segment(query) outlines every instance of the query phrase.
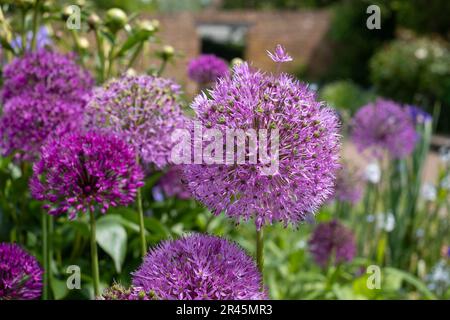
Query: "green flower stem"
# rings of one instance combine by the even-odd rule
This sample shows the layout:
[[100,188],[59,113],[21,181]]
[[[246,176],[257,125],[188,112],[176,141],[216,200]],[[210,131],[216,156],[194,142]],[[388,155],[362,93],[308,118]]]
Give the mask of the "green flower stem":
[[99,76],[99,82],[102,84],[105,78],[105,56],[104,49],[103,40],[100,34],[100,31],[96,30],[95,32],[95,36],[97,45],[98,56],[100,65]]
[[144,216],[142,202],[142,196],[140,187],[137,191],[137,202],[139,218],[140,234],[141,250],[141,254],[143,258],[146,254],[147,252],[146,235],[145,236],[146,229],[145,231]]
[[100,293],[99,288],[100,287],[99,282],[99,274],[98,257],[96,239],[96,227],[95,214],[96,213],[91,210],[89,210],[90,218],[90,238],[91,256],[92,276],[94,288],[94,293],[95,297],[99,296]]
[[[144,219],[144,214],[143,210],[142,197],[141,188],[138,188],[137,193],[137,204],[139,219],[140,232],[141,252],[141,256],[143,257],[145,256],[147,252],[146,234]],[[136,161],[139,165],[140,163],[140,159],[138,153],[136,156]]]
[[32,35],[31,46],[30,45],[31,50],[35,50],[36,48],[36,44],[38,28],[39,12],[40,7],[39,0],[36,0],[33,14],[33,26],[32,24],[33,31]]
[[261,229],[256,231],[256,258],[257,266],[262,275],[263,275],[264,263],[264,257],[263,250],[264,252],[263,230],[261,226]]
[[133,54],[130,59],[128,63],[127,68],[128,69],[132,68],[133,65],[137,58],[141,52],[143,48],[144,42],[141,42],[137,47],[133,53]]
[[43,257],[43,266],[44,270],[43,279],[43,293],[42,300],[49,300],[49,284],[50,275],[49,250],[49,241],[48,232],[49,234],[48,226],[48,222],[49,214],[42,210],[42,225]]

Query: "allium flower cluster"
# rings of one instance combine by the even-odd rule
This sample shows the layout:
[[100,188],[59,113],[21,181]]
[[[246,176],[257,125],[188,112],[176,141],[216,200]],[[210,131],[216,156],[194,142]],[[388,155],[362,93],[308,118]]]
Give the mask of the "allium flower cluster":
[[[259,159],[256,164],[247,161],[243,164],[226,165],[222,164],[194,164],[185,166],[185,177],[189,187],[195,197],[206,205],[217,215],[222,212],[237,220],[254,218],[258,229],[275,221],[296,224],[304,220],[307,215],[316,211],[322,203],[333,194],[335,172],[338,167],[339,149],[338,119],[334,111],[316,100],[316,94],[306,86],[287,74],[273,75],[251,69],[247,63],[242,63],[234,67],[232,76],[219,80],[211,92],[210,98],[203,94],[196,97],[192,105],[198,120],[204,127],[221,130],[226,137],[226,130],[241,130],[245,132],[267,130],[267,139],[260,139],[259,146],[271,140],[272,134],[277,135],[274,129],[278,129],[279,143],[278,154],[271,152],[271,147],[265,148],[278,165],[278,172],[266,175],[268,163]],[[252,151],[246,146],[245,159],[250,159]],[[252,154],[261,154],[259,149]]]
[[33,167],[34,174],[30,182],[31,194],[38,200],[47,201],[45,208],[53,215],[68,214],[70,218],[75,218],[77,213],[92,210],[98,207],[104,214],[108,208],[131,203],[134,199],[138,188],[142,186],[143,173],[135,159],[135,150],[120,138],[114,135],[90,131],[67,134],[59,139],[51,139],[43,146],[40,160]]
[[392,158],[400,159],[412,153],[415,147],[417,140],[417,135],[414,124],[408,111],[403,108],[394,102],[388,100],[378,99],[375,103],[370,103],[363,107],[357,112],[352,121],[352,138],[360,152],[370,150],[376,158],[381,158],[386,151]]
[[356,251],[356,246],[354,237],[352,231],[347,228],[337,220],[332,220],[332,221],[321,223],[315,229],[309,241],[309,249],[316,263],[323,267],[327,267],[328,263],[333,262],[336,264],[344,262],[349,262],[354,258]]
[[334,196],[336,200],[343,202],[347,202],[353,204],[357,204],[361,199],[363,194],[364,186],[364,180],[362,174],[348,164],[345,164],[338,170],[335,187],[335,192]]
[[182,166],[178,165],[170,167],[166,174],[159,180],[158,185],[162,190],[167,197],[176,197],[180,199],[188,199],[191,197],[191,193],[187,187],[185,182],[183,182],[183,173]]
[[16,153],[15,157],[22,160],[33,161],[38,157],[41,146],[49,136],[55,133],[63,134],[67,126],[71,123],[81,123],[80,115],[83,107],[79,104],[68,102],[54,95],[40,95],[23,93],[24,94],[11,98],[5,103],[2,116],[0,118],[0,154],[6,155]]
[[162,242],[159,246],[149,252],[140,268],[133,275],[133,285],[141,287],[147,292],[151,291],[155,293],[156,297],[166,300],[258,300],[267,298],[266,292],[261,291],[262,279],[254,261],[238,246],[222,238],[206,235],[194,234],[181,239]]
[[140,152],[140,159],[147,164],[154,164],[158,167],[162,167],[169,163],[171,150],[174,144],[171,140],[171,135],[174,130],[184,125],[184,118],[180,104],[180,86],[168,79],[149,76],[125,76],[119,79],[110,82],[96,91],[86,108],[87,126],[103,128],[119,133]]
[[15,59],[4,68],[3,73],[4,81],[1,95],[4,102],[12,97],[20,95],[24,93],[31,93],[39,95],[48,94],[54,95],[68,102],[74,102],[84,104],[88,98],[90,92],[94,82],[90,74],[77,65],[72,55],[63,55],[57,52],[42,48],[34,52],[28,52],[22,57]]
[[222,59],[212,54],[203,54],[198,57],[191,60],[188,66],[188,74],[189,78],[198,83],[202,85],[206,85],[214,83],[218,78],[228,75],[229,69],[227,63]]
[[19,245],[10,243],[0,243],[0,300],[31,300],[39,298],[41,296],[42,288],[42,277],[43,271],[35,258],[22,249]]
[[100,300],[153,300],[155,299],[154,295],[145,291],[141,288],[132,286],[129,288],[125,288],[119,284],[115,284],[109,288],[105,289],[100,297],[97,298]]

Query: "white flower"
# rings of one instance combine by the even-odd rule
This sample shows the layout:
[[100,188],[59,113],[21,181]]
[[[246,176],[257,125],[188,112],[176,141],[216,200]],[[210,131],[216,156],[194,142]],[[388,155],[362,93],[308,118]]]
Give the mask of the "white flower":
[[368,214],[366,218],[367,222],[371,223],[374,222],[375,218],[376,217],[372,214]]
[[425,183],[422,187],[421,192],[422,197],[427,201],[435,201],[437,197],[437,192],[436,188],[433,184],[429,183]]
[[439,151],[439,155],[441,160],[444,164],[450,164],[450,148],[446,147],[441,147]]
[[420,48],[415,51],[415,57],[420,60],[421,60],[425,59],[428,55],[428,50],[425,48]]
[[376,215],[376,228],[380,230],[383,230],[387,232],[392,232],[395,227],[395,219],[394,215],[390,212],[386,214],[380,213]]
[[444,177],[441,183],[441,186],[442,188],[450,191],[450,175],[446,175],[448,176]]
[[374,184],[378,184],[380,182],[381,176],[381,171],[380,167],[377,162],[372,162],[365,168],[364,177],[366,180]]

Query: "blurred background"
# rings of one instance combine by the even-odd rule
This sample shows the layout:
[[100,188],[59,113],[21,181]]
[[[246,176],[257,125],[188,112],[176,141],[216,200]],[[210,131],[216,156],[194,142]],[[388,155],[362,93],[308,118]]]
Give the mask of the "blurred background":
[[[450,299],[450,43],[450,0],[126,0],[73,1],[55,1],[45,24],[54,42],[63,50],[77,52],[80,64],[97,71],[97,84],[102,85],[104,73],[99,73],[98,47],[87,16],[93,11],[102,19],[110,8],[120,8],[126,12],[129,29],[125,28],[112,40],[107,31],[103,36],[106,49],[121,43],[124,52],[116,60],[111,77],[123,72],[157,74],[174,79],[181,84],[185,93],[183,103],[187,113],[193,97],[204,88],[189,77],[187,70],[190,62],[202,54],[214,54],[232,65],[238,57],[265,71],[276,72],[276,66],[265,53],[281,43],[294,60],[282,65],[282,71],[291,73],[317,91],[318,97],[336,110],[342,121],[343,149],[343,169],[338,178],[338,194],[322,207],[316,217],[296,228],[275,225],[266,229],[266,265],[265,280],[272,299]],[[252,223],[236,226],[222,215],[216,218],[201,204],[183,193],[179,173],[172,174],[168,188],[160,172],[148,177],[143,193],[149,244],[153,246],[165,239],[194,231],[211,233],[232,238],[252,254],[254,250],[254,227]],[[360,108],[381,98],[392,100],[413,113],[415,130],[419,138],[415,150],[405,158],[376,161],[356,148],[352,140],[352,120]],[[30,199],[27,189],[30,168],[17,166],[11,157],[0,158],[0,240],[18,241],[40,258],[39,202]],[[103,287],[116,280],[128,285],[130,272],[140,263],[136,207],[113,208],[98,220],[106,232],[121,229],[112,246],[110,239],[99,240]],[[89,269],[87,221],[70,221],[62,217],[54,220],[51,296],[57,299],[93,298],[91,278],[83,278],[82,292],[68,291],[65,284],[67,262]],[[326,265],[317,263],[312,247],[320,225],[338,220],[337,244],[351,232],[354,238],[355,254],[344,263],[334,263],[335,249],[329,249],[330,259]],[[81,31],[68,32],[64,27],[64,8],[75,3],[82,8],[84,25]],[[366,26],[368,5],[377,5],[381,10],[381,29],[369,30]],[[378,266],[382,275],[380,286],[374,289],[367,285],[370,280],[369,266]],[[14,6],[4,5],[4,13],[13,27],[21,27]],[[150,36],[139,38],[140,32],[151,29]],[[141,21],[151,21],[152,28],[143,28]],[[22,217],[19,225],[15,223],[16,214]],[[336,237],[332,232],[324,237]]]

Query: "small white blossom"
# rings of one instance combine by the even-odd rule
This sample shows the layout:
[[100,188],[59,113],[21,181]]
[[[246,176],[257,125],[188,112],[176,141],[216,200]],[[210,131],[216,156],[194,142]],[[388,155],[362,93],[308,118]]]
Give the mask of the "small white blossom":
[[365,168],[364,177],[365,179],[371,183],[376,184],[377,184],[380,182],[381,176],[381,171],[380,167],[377,162],[372,162]]

